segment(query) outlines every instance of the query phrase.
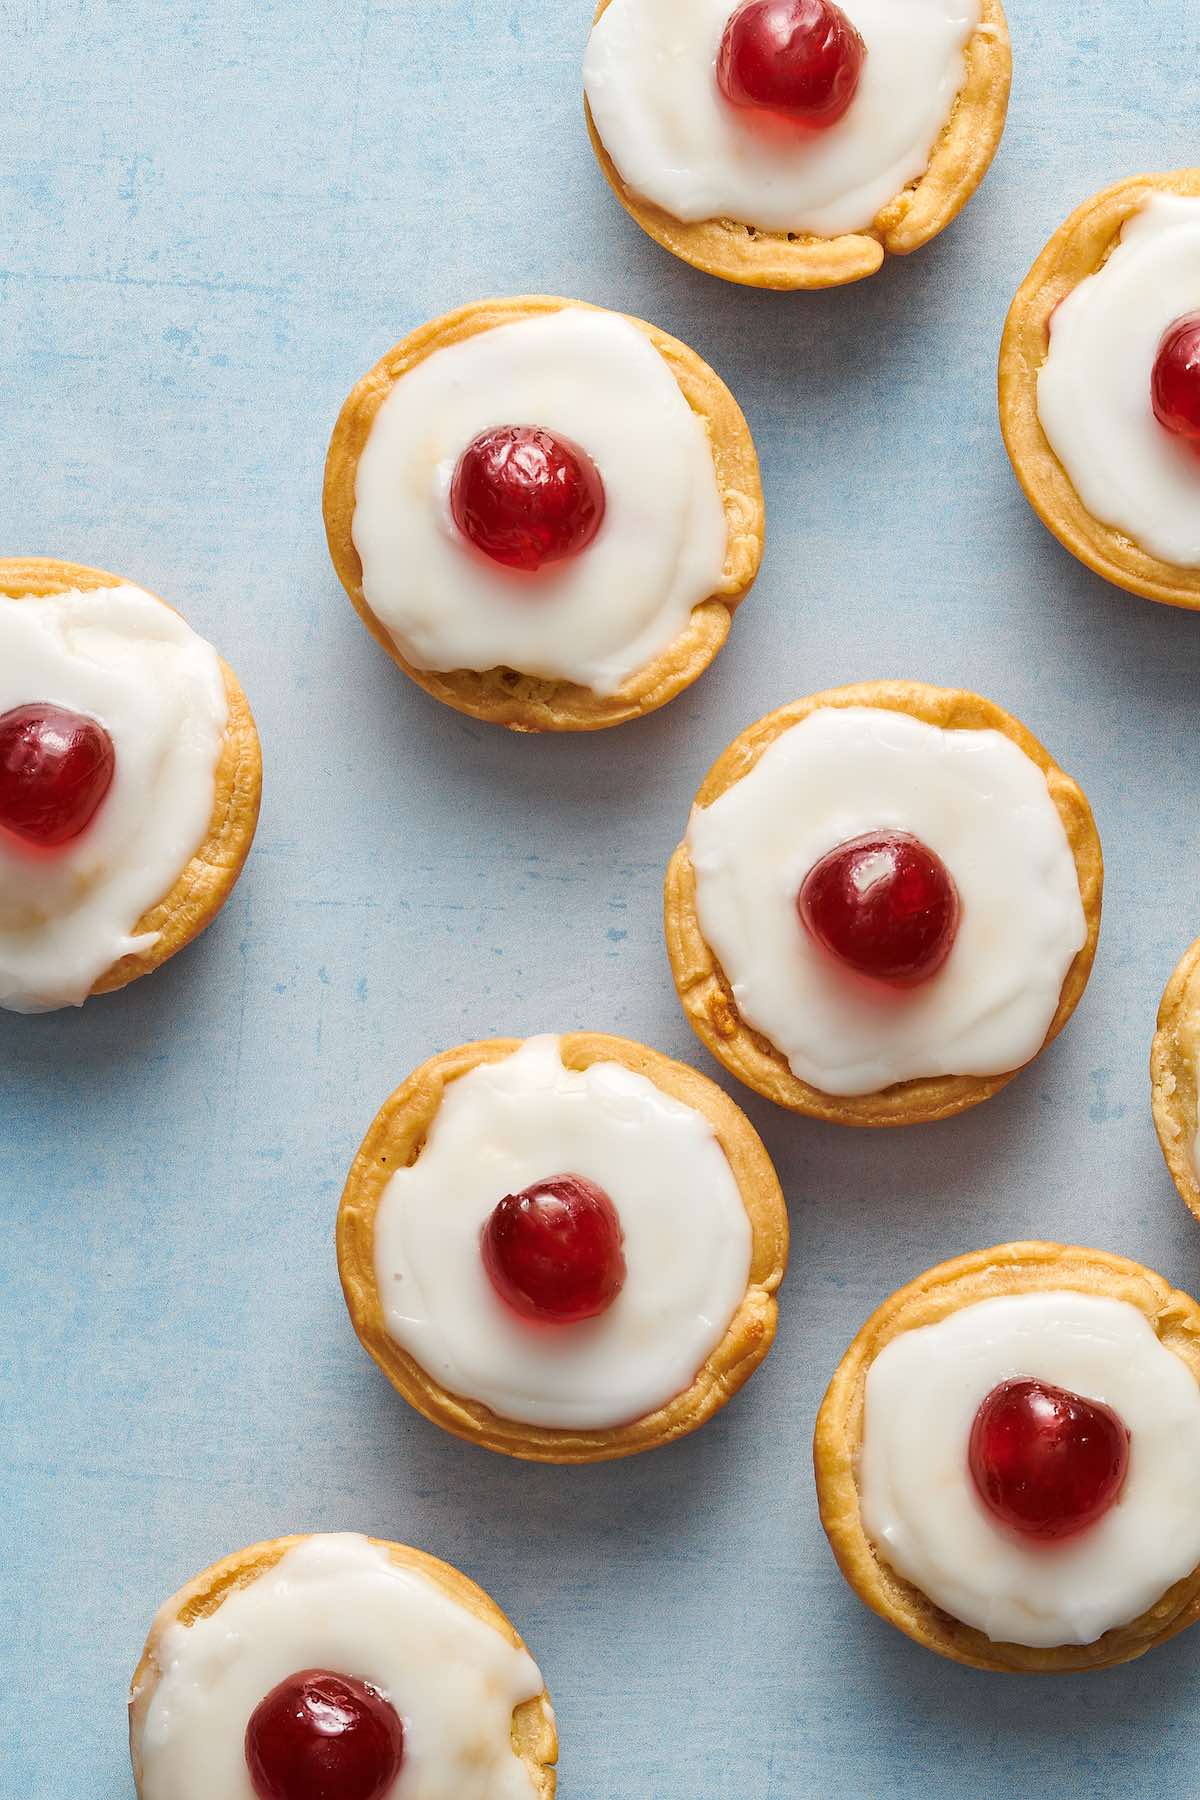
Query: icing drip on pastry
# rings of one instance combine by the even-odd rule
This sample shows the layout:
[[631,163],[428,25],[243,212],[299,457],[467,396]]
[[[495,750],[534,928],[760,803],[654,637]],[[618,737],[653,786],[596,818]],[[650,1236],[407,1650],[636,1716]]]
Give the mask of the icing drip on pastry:
[[[700,930],[719,958],[741,1014],[785,1055],[797,1077],[830,1094],[859,1096],[921,1076],[999,1074],[1019,1067],[1039,1051],[1055,1014],[1065,975],[1088,935],[1071,848],[1040,769],[1009,738],[994,730],[945,730],[883,708],[820,709],[776,739],[751,771],[709,807],[694,809],[688,833]],[[892,993],[843,971],[799,923],[795,900],[808,871],[836,845],[880,831],[913,834],[943,861],[959,894],[961,914],[950,955],[932,978],[908,992]]]
[[98,721],[111,741],[115,765],[111,784],[85,830],[48,854],[0,830],[0,1005],[25,1013],[82,1003],[97,980],[125,955],[151,946],[154,935],[135,935],[138,922],[172,887],[207,834],[213,806],[215,773],[228,714],[224,683],[217,653],[167,607],[135,587],[124,586],[20,601],[0,595],[0,716],[35,702],[48,702]]
[[868,229],[880,211],[924,172],[965,78],[964,49],[980,22],[979,0],[847,0],[844,12],[867,46],[857,93],[844,118],[820,133],[799,136],[791,121],[758,120],[724,100],[714,70],[734,0],[612,0],[591,34],[584,66],[585,89],[598,133],[627,187],[681,221],[726,218],[767,230],[834,235]]
[[[554,1428],[608,1429],[644,1416],[685,1390],[724,1335],[747,1290],[752,1234],[735,1178],[707,1118],[665,1094],[645,1077],[612,1062],[574,1071],[563,1067],[556,1038],[535,1038],[505,1060],[478,1066],[448,1086],[419,1159],[391,1177],[375,1218],[375,1269],[388,1331],[448,1391],[484,1403],[503,1418]],[[576,1324],[548,1327],[519,1320],[491,1286],[481,1253],[481,1234],[498,1200],[566,1169],[600,1186],[611,1199],[624,1234],[625,1283],[601,1316]]]
[[[937,1606],[994,1640],[1036,1647],[1085,1644],[1138,1617],[1200,1562],[1200,1514],[1194,1499],[1200,1464],[1200,1388],[1186,1366],[1159,1341],[1144,1314],[1124,1301],[1083,1293],[1043,1292],[993,1298],[961,1309],[938,1323],[908,1331],[886,1345],[868,1371],[859,1477],[863,1526],[879,1555]],[[1058,1542],[1032,1544],[999,1525],[977,1495],[966,1461],[973,1421],[985,1397],[1001,1383],[1025,1375],[1113,1408],[1131,1436],[1128,1472],[1118,1502],[1086,1530]]]
[[[498,326],[435,352],[398,380],[375,419],[358,465],[352,536],[362,562],[364,597],[412,666],[436,670],[512,668],[529,675],[572,681],[605,696],[669,647],[688,626],[692,609],[721,589],[728,532],[707,433],[665,362],[642,331],[616,314],[568,307],[557,313]],[[604,519],[586,548],[535,573],[502,567],[477,552],[454,524],[449,491],[461,456],[480,434],[515,422],[535,426],[582,449],[603,482]]]
[[1153,193],[1129,220],[1106,263],[1065,297],[1053,316],[1048,353],[1038,377],[1038,412],[1045,435],[1087,510],[1097,519],[1136,540],[1147,552],[1176,567],[1200,567],[1200,459],[1193,443],[1166,430],[1155,416],[1152,382],[1160,345],[1170,326],[1195,311],[1200,293],[1200,199]]
[[277,1684],[306,1669],[337,1671],[367,1683],[393,1705],[403,1723],[403,1767],[384,1800],[529,1800],[534,1790],[528,1770],[511,1748],[513,1709],[543,1692],[542,1678],[531,1658],[418,1572],[393,1564],[386,1550],[355,1534],[316,1536],[289,1550],[273,1568],[224,1597],[217,1611],[188,1626],[175,1621],[165,1630],[157,1653],[158,1677],[139,1742],[144,1800],[256,1800],[244,1750],[248,1722]]

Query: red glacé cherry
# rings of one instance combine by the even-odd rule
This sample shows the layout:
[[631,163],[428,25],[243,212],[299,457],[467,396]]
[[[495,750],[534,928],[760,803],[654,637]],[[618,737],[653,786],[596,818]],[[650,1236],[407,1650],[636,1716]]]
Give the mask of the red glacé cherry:
[[257,1800],[383,1800],[400,1771],[404,1750],[404,1729],[395,1710],[376,1689],[359,1680],[312,1668],[286,1678],[259,1703],[246,1726],[245,1758]]
[[1152,374],[1152,405],[1159,423],[1169,432],[1200,448],[1200,312],[1179,319],[1167,331],[1160,342]]
[[914,835],[897,832],[877,832],[841,844],[814,865],[802,884],[796,905],[803,924],[822,947],[857,974],[888,985],[909,987],[929,979],[947,959],[957,931],[960,909],[956,887],[943,861]]
[[558,1324],[575,1323],[600,1315],[613,1303],[623,1286],[626,1274],[621,1225],[610,1197],[596,1184],[577,1174],[563,1174],[541,1181],[501,1199],[484,1226],[481,1243],[484,1266],[496,1292],[509,1307],[525,1320]]
[[577,555],[593,541],[605,514],[605,492],[599,472],[584,450],[567,439],[535,426],[506,426],[477,435],[460,457],[450,487],[451,514],[460,532],[484,554],[503,565],[534,573],[544,564]]
[[88,827],[109,791],[115,770],[115,752],[111,737],[102,725],[91,717],[47,703],[23,705],[0,716],[0,827],[39,849],[57,848],[79,836]]
[[782,116],[811,130],[823,130],[837,123],[845,114],[857,93],[866,54],[865,42],[842,10],[831,0],[748,0],[728,20],[718,53],[716,69],[719,90],[732,105]]
[[1116,1413],[1108,1406],[1032,1378],[1016,1378],[1000,1384],[987,1395],[974,1419],[969,1444],[969,1468],[983,1504],[1004,1524],[1025,1537],[1054,1541],[1078,1533],[1097,1522],[1116,1500],[1128,1472],[1130,1434]]

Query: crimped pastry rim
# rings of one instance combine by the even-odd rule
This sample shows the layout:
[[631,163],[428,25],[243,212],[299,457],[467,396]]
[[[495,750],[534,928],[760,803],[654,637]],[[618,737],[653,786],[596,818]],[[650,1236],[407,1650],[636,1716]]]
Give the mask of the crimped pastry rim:
[[[967,77],[933,150],[925,174],[904,188],[877,216],[870,230],[831,237],[763,230],[727,218],[691,223],[679,220],[626,187],[599,134],[585,94],[584,109],[588,133],[602,173],[626,212],[663,248],[704,273],[740,285],[784,291],[812,291],[853,283],[877,273],[888,254],[907,255],[929,242],[955,219],[975,193],[997,152],[1006,121],[1012,73],[1011,39],[1001,0],[982,0],[981,21],[966,48]],[[592,28],[612,1],[598,0]]]
[[1171,1587],[1153,1607],[1126,1626],[1114,1628],[1090,1645],[1068,1645],[1047,1649],[999,1643],[941,1611],[916,1586],[895,1573],[875,1555],[861,1523],[856,1472],[866,1375],[873,1359],[898,1334],[944,1318],[966,1305],[1001,1294],[1060,1289],[1101,1294],[1133,1303],[1150,1320],[1158,1336],[1200,1380],[1200,1304],[1139,1263],[1107,1252],[1030,1240],[977,1251],[940,1264],[892,1294],[859,1331],[835,1372],[818,1414],[814,1437],[814,1465],[821,1519],[843,1577],[866,1606],[920,1644],[953,1661],[996,1672],[1041,1674],[1110,1667],[1131,1660],[1175,1635],[1200,1618],[1200,1567]]
[[[157,941],[146,950],[122,958],[96,981],[90,996],[112,992],[153,971],[197,938],[221,910],[240,876],[255,835],[261,802],[262,762],[260,742],[247,697],[229,664],[220,658],[228,707],[223,746],[214,774],[214,802],[208,833],[168,893],[139,919],[131,935],[158,932]],[[0,595],[19,600],[49,598],[74,591],[87,592],[132,584],[172,612],[168,602],[124,576],[51,558],[0,559]]]
[[449,1393],[388,1335],[374,1271],[374,1219],[384,1191],[397,1167],[410,1165],[418,1157],[447,1085],[482,1064],[506,1060],[527,1040],[497,1039],[462,1045],[425,1062],[384,1102],[351,1166],[336,1221],[338,1266],[347,1307],[361,1343],[402,1397],[428,1420],[460,1438],[520,1459],[557,1464],[583,1464],[615,1459],[658,1447],[696,1429],[723,1407],[766,1357],[776,1332],[776,1294],[788,1261],[788,1219],[782,1191],[768,1153],[745,1115],[721,1089],[696,1071],[634,1041],[602,1034],[575,1032],[558,1039],[564,1068],[583,1069],[597,1062],[618,1062],[708,1118],[733,1171],[752,1229],[751,1269],[746,1294],[726,1333],[687,1390],[653,1412],[624,1426],[590,1430],[550,1428],[504,1419],[483,1404]]
[[[139,1741],[158,1679],[156,1653],[164,1632],[179,1619],[188,1625],[217,1611],[228,1593],[249,1585],[276,1565],[288,1551],[310,1540],[312,1533],[301,1533],[264,1541],[227,1556],[196,1576],[158,1609],[131,1683],[129,1706],[130,1750],[138,1796],[143,1792]],[[514,1648],[527,1649],[518,1632],[490,1595],[455,1567],[415,1548],[372,1537],[367,1541],[388,1552],[392,1561],[425,1577],[444,1594],[500,1633]],[[541,1694],[515,1708],[512,1723],[512,1746],[529,1772],[537,1800],[555,1800],[558,1745],[555,1719],[548,1692],[544,1687]]]
[[1152,1115],[1163,1157],[1180,1196],[1194,1215],[1200,1219],[1200,1183],[1191,1151],[1198,1129],[1198,1058],[1200,1054],[1200,938],[1189,947],[1171,975],[1160,1004],[1150,1057]]
[[438,671],[418,669],[405,658],[385,624],[371,610],[362,588],[363,569],[352,536],[358,461],[380,406],[403,375],[435,352],[494,327],[570,309],[614,311],[562,296],[529,295],[472,302],[419,326],[383,356],[355,385],[342,407],[331,438],[325,468],[323,507],[329,551],[339,580],[368,631],[406,675],[435,698],[465,714],[521,732],[575,731],[605,729],[656,710],[698,679],[724,645],[734,612],[753,584],[761,562],[765,532],[765,510],[757,455],[747,422],[726,384],[694,350],[650,324],[629,314],[614,313],[644,332],[670,369],[692,409],[705,423],[726,517],[728,538],[723,581],[715,594],[692,609],[690,624],[660,655],[629,677],[613,696],[601,696],[578,684],[526,675],[512,669]]
[[[1020,1072],[1017,1068],[991,1077],[961,1076],[922,1077],[862,1096],[832,1096],[795,1076],[782,1052],[741,1017],[720,962],[703,937],[696,910],[694,874],[685,837],[672,856],[665,880],[664,911],[668,956],[680,1002],[696,1035],[732,1075],[765,1097],[786,1108],[838,1124],[878,1128],[930,1122],[951,1117],[994,1095]],[[1081,999],[1094,960],[1100,925],[1103,881],[1102,853],[1091,809],[1081,789],[1054,761],[1036,738],[1012,715],[973,692],[904,681],[874,681],[823,691],[775,710],[740,734],[711,767],[692,804],[708,806],[750,771],[772,742],[815,710],[863,706],[903,712],[944,729],[995,729],[1012,739],[1043,772],[1074,856],[1089,938],[1068,969],[1057,1010],[1041,1049],[1057,1036]]]

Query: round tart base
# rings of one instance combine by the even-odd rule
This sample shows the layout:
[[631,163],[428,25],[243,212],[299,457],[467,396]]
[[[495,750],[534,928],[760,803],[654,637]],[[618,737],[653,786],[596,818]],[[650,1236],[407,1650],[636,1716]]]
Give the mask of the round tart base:
[[788,1220],[782,1192],[766,1150],[741,1110],[706,1077],[646,1047],[607,1035],[575,1033],[560,1038],[563,1067],[582,1070],[598,1062],[619,1063],[709,1119],[733,1173],[752,1228],[751,1268],[746,1294],[726,1333],[688,1389],[652,1413],[623,1426],[596,1430],[546,1428],[505,1419],[480,1403],[453,1394],[442,1387],[387,1333],[374,1267],[374,1219],[384,1191],[396,1170],[417,1161],[448,1084],[481,1064],[502,1061],[520,1049],[521,1039],[471,1043],[429,1060],[392,1095],[376,1117],[353,1164],[338,1213],[337,1238],[339,1270],[348,1309],[360,1341],[405,1400],[430,1421],[461,1438],[514,1457],[546,1463],[579,1464],[615,1459],[658,1447],[695,1430],[724,1406],[766,1357],[776,1332],[776,1294],[787,1264]]
[[[166,1629],[178,1622],[188,1626],[215,1613],[227,1596],[269,1572],[288,1551],[307,1541],[303,1534],[262,1542],[229,1556],[194,1578],[159,1609],[133,1678],[129,1702],[131,1754],[138,1796],[142,1795],[142,1773],[138,1747],[159,1676],[158,1651]],[[522,1639],[488,1594],[455,1568],[416,1549],[377,1539],[368,1540],[387,1551],[393,1563],[419,1574],[484,1623],[498,1631],[515,1649],[526,1649]],[[536,1800],[554,1800],[556,1788],[557,1732],[548,1693],[544,1689],[541,1695],[515,1709],[512,1720],[512,1748],[528,1770]]]
[[1181,608],[1200,609],[1200,568],[1179,568],[1152,555],[1131,538],[1097,519],[1086,509],[1041,427],[1037,397],[1038,376],[1048,354],[1051,316],[1059,303],[1084,280],[1101,269],[1118,243],[1123,226],[1152,192],[1200,196],[1200,168],[1174,173],[1133,177],[1102,191],[1079,207],[1049,241],[1012,302],[1002,340],[999,367],[999,403],[1002,432],[1017,478],[1036,514],[1066,549],[1105,580],[1132,593]]
[[1192,1152],[1200,1122],[1200,1096],[1196,1087],[1200,1070],[1200,939],[1187,950],[1171,977],[1162,997],[1151,1053],[1152,1110],[1156,1131],[1167,1167],[1185,1204],[1200,1219],[1200,1185]]
[[[740,285],[784,291],[815,290],[852,283],[878,272],[887,254],[907,255],[930,241],[950,224],[974,194],[995,155],[1005,125],[1011,81],[1011,42],[1000,0],[983,0],[980,25],[965,50],[966,77],[946,124],[933,149],[927,171],[880,211],[869,230],[826,238],[807,233],[762,230],[731,219],[684,222],[627,188],[600,137],[585,97],[586,124],[601,171],[624,208],[649,236],[678,258],[705,273]],[[600,0],[593,24],[604,14],[612,0]]]
[[964,1307],[996,1296],[1063,1289],[1132,1303],[1151,1322],[1160,1341],[1200,1380],[1200,1306],[1140,1264],[1105,1252],[1030,1241],[976,1252],[939,1265],[895,1293],[862,1328],[836,1371],[818,1415],[814,1441],[814,1464],[822,1523],[843,1576],[866,1605],[919,1644],[957,1662],[999,1672],[1052,1673],[1109,1667],[1135,1658],[1191,1625],[1200,1614],[1200,1568],[1170,1588],[1152,1608],[1129,1624],[1107,1632],[1093,1644],[1035,1648],[996,1642],[948,1615],[877,1556],[861,1525],[857,1479],[867,1371],[884,1347],[903,1332],[938,1322]]
[[[832,1096],[795,1076],[784,1054],[740,1016],[730,983],[702,933],[697,915],[694,873],[686,841],[678,846],[668,867],[665,886],[665,925],[668,954],[679,999],[697,1036],[731,1074],[763,1096],[791,1110],[843,1125],[886,1127],[923,1123],[953,1116],[994,1095],[1020,1071],[1016,1069],[992,1076],[944,1076],[913,1079],[865,1096]],[[1074,1011],[1088,981],[1099,933],[1103,879],[1102,851],[1090,807],[1079,786],[1055,764],[1044,748],[1016,719],[977,694],[907,682],[869,682],[822,692],[779,709],[742,733],[716,762],[696,796],[695,805],[708,806],[749,773],[775,739],[815,711],[832,707],[876,707],[905,713],[943,729],[993,729],[1010,738],[1043,771],[1074,856],[1089,937],[1068,970],[1056,1012],[1042,1048],[1058,1034]]]
[[619,314],[644,333],[666,362],[692,410],[705,424],[727,522],[727,547],[723,578],[716,594],[693,609],[688,627],[662,654],[629,677],[613,695],[603,696],[575,683],[540,678],[509,669],[436,671],[418,668],[407,661],[389,630],[370,608],[363,591],[363,569],[352,536],[358,462],[379,409],[399,380],[432,354],[489,329],[574,308],[601,310],[573,300],[546,296],[527,296],[472,303],[422,326],[393,348],[355,387],[342,408],[329,448],[324,481],[324,512],[329,549],[337,575],[368,631],[407,675],[435,698],[465,714],[521,732],[584,731],[614,726],[660,708],[703,674],[725,642],[734,610],[752,586],[762,558],[765,512],[757,457],[746,420],[725,384],[692,349],[643,321]]
[[[220,911],[240,876],[255,834],[260,808],[262,777],[261,747],[249,703],[233,670],[221,659],[228,711],[222,750],[214,774],[214,803],[208,834],[168,893],[137,922],[130,935],[158,933],[157,941],[146,950],[121,958],[92,986],[92,996],[114,991],[153,971],[200,935]],[[53,559],[0,559],[0,594],[13,599],[34,601],[76,591],[85,592],[127,585],[123,576]]]

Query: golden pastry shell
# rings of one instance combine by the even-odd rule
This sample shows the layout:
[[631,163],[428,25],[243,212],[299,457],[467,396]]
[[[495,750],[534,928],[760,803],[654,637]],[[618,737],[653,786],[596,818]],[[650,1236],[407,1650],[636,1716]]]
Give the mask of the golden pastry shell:
[[1184,568],[1160,560],[1123,533],[1095,518],[1085,507],[1041,427],[1037,395],[1038,376],[1048,354],[1051,316],[1058,304],[1083,281],[1100,270],[1119,241],[1123,227],[1153,192],[1200,196],[1200,168],[1138,176],[1105,189],[1081,205],[1050,239],[1014,298],[1004,330],[999,361],[999,407],[1003,435],[1017,478],[1036,514],[1064,547],[1105,580],[1134,594],[1182,608],[1200,609],[1200,568]]
[[667,703],[705,671],[725,642],[734,610],[750,589],[762,559],[765,513],[757,455],[745,418],[727,387],[694,350],[644,321],[618,313],[645,334],[667,364],[690,407],[705,425],[727,522],[727,551],[721,583],[714,595],[694,608],[688,626],[670,646],[606,697],[578,684],[528,675],[503,667],[481,672],[424,670],[409,664],[386,626],[372,611],[363,592],[363,568],[352,538],[358,463],[379,410],[397,382],[432,354],[495,327],[575,308],[602,310],[574,300],[547,296],[523,296],[468,304],[417,329],[392,349],[356,385],[343,406],[328,450],[324,487],[324,515],[331,558],[342,585],[367,629],[400,668],[435,698],[461,712],[521,732],[600,730],[646,714]]
[[1200,1124],[1197,1082],[1200,1066],[1200,939],[1189,947],[1172,975],[1162,996],[1151,1054],[1152,1113],[1163,1156],[1180,1195],[1192,1212],[1200,1219],[1200,1184],[1192,1151]]
[[354,1160],[342,1199],[337,1224],[338,1262],[347,1305],[359,1340],[402,1396],[430,1421],[457,1436],[507,1455],[542,1463],[579,1464],[609,1460],[649,1450],[692,1432],[720,1410],[766,1357],[776,1332],[776,1294],[787,1264],[788,1220],[781,1188],[765,1148],[742,1111],[708,1078],[640,1044],[603,1034],[572,1033],[558,1040],[564,1068],[582,1070],[598,1062],[615,1062],[650,1080],[657,1088],[708,1118],[733,1172],[752,1230],[751,1269],[746,1293],[726,1333],[686,1391],[652,1413],[623,1426],[594,1430],[545,1428],[502,1418],[480,1403],[448,1392],[388,1334],[374,1272],[374,1219],[391,1175],[417,1161],[448,1084],[480,1065],[504,1060],[521,1048],[521,1039],[502,1039],[464,1045],[425,1062],[383,1105]]
[[[586,124],[600,168],[623,207],[651,238],[682,260],[701,271],[739,285],[778,290],[812,290],[850,284],[878,272],[887,254],[907,255],[930,241],[948,226],[972,197],[996,153],[1006,120],[1012,69],[1011,40],[1000,0],[983,0],[980,23],[965,50],[966,77],[924,173],[881,209],[869,230],[827,237],[806,233],[762,230],[731,219],[683,222],[627,188],[601,139],[585,97]],[[600,0],[593,23],[598,22],[612,0]]]
[[919,1644],[957,1662],[998,1672],[1053,1673],[1109,1667],[1135,1658],[1191,1625],[1200,1613],[1200,1568],[1173,1585],[1151,1608],[1129,1624],[1112,1629],[1093,1644],[1040,1648],[1000,1643],[949,1616],[877,1556],[862,1526],[857,1478],[867,1372],[885,1346],[906,1331],[936,1323],[966,1306],[1003,1295],[1062,1290],[1127,1301],[1148,1319],[1160,1341],[1200,1380],[1200,1305],[1139,1263],[1105,1252],[1044,1242],[1010,1243],[963,1256],[937,1266],[893,1294],[861,1329],[836,1371],[818,1415],[814,1440],[814,1463],[821,1519],[843,1576],[865,1604]]
[[[261,748],[249,703],[232,669],[221,660],[229,714],[223,744],[214,775],[214,804],[207,836],[168,893],[135,924],[133,935],[158,933],[157,941],[145,950],[122,957],[93,985],[92,995],[114,991],[151,972],[199,936],[225,904],[242,870],[254,837],[259,814],[262,778]],[[75,591],[86,592],[125,585],[126,577],[49,558],[0,559],[0,594],[15,599],[33,601]]]
[[[130,1744],[137,1794],[142,1795],[142,1773],[139,1747],[151,1701],[159,1678],[158,1652],[164,1633],[177,1622],[189,1626],[214,1614],[228,1596],[269,1572],[287,1552],[309,1540],[306,1533],[258,1543],[223,1559],[193,1579],[159,1609],[132,1681],[129,1706]],[[523,1640],[489,1595],[455,1568],[419,1550],[378,1539],[368,1540],[389,1553],[392,1563],[423,1576],[451,1600],[497,1631],[514,1649],[525,1650]],[[512,1721],[512,1749],[526,1766],[536,1800],[555,1800],[558,1743],[554,1715],[547,1691],[514,1709]]]
[[[993,1076],[941,1076],[907,1081],[865,1096],[831,1096],[795,1076],[782,1052],[740,1016],[728,979],[702,933],[697,915],[694,873],[686,841],[678,846],[668,867],[665,886],[665,923],[668,954],[677,991],[692,1028],[711,1053],[741,1082],[783,1107],[840,1124],[883,1128],[951,1117],[995,1094],[1020,1071],[1014,1070]],[[900,681],[876,681],[825,691],[782,707],[739,735],[713,766],[694,801],[705,808],[749,773],[775,739],[820,708],[873,707],[902,712],[943,729],[992,729],[1004,733],[1042,770],[1074,856],[1088,929],[1087,941],[1070,966],[1043,1048],[1061,1031],[1083,994],[1094,958],[1099,933],[1103,880],[1102,851],[1090,807],[1079,786],[1065,774],[1024,726],[993,703],[974,693]]]

